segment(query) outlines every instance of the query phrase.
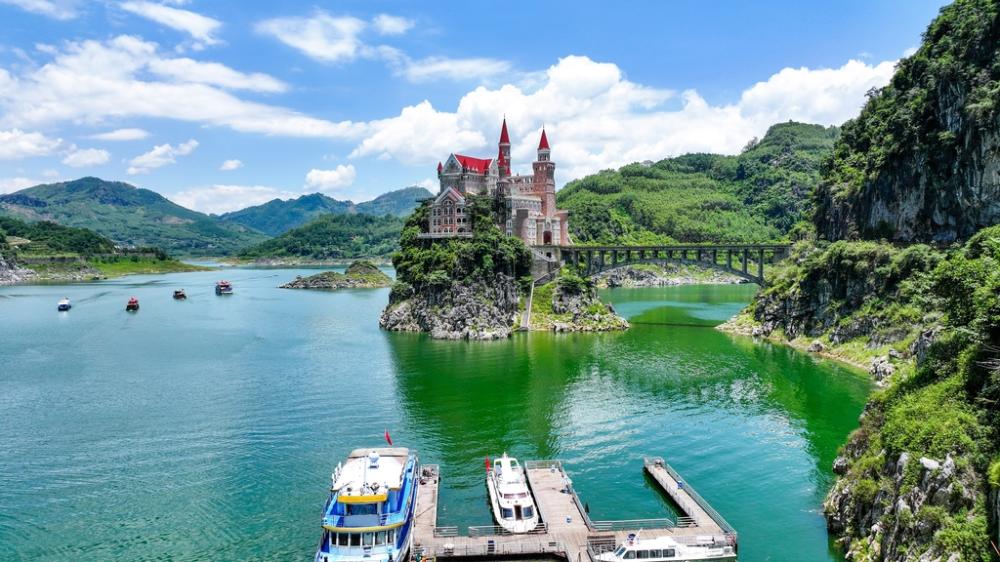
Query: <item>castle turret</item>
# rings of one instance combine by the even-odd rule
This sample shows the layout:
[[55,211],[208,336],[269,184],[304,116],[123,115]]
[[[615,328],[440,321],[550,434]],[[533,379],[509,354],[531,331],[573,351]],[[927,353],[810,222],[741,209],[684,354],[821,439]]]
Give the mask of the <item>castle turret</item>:
[[549,161],[550,157],[550,149],[546,133],[544,127],[543,127],[538,148],[538,161],[543,161],[541,162]]
[[510,151],[511,145],[510,141],[505,117],[504,116],[498,147],[499,145],[499,151],[498,160],[502,160],[504,167],[500,172],[501,176],[510,176]]
[[555,212],[555,188],[554,175],[555,163],[550,160],[551,151],[545,130],[543,127],[537,152],[537,159],[533,164],[533,191],[542,198],[542,213],[547,216]]

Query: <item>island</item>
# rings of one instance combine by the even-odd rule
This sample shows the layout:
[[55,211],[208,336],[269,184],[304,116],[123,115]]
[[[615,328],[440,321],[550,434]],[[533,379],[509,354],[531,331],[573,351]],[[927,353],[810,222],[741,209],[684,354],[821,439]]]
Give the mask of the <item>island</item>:
[[280,286],[280,288],[295,289],[320,289],[325,290],[348,289],[366,289],[390,287],[394,283],[392,279],[371,262],[366,260],[358,260],[350,264],[345,273],[341,273],[333,271],[328,271],[306,277],[299,276],[294,280]]

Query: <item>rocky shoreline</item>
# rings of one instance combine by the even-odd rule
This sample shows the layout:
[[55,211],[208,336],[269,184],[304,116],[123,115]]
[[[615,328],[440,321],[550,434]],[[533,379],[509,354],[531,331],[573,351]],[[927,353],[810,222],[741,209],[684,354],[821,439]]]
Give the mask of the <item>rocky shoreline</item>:
[[618,315],[612,306],[601,301],[597,294],[595,286],[578,278],[568,282],[564,276],[540,288],[536,288],[533,298],[530,325],[531,331],[580,332],[619,331],[627,330],[630,326],[626,319]]
[[670,264],[657,265],[647,264],[641,264],[615,269],[595,276],[595,286],[602,288],[634,288],[671,286],[701,284],[742,284],[750,281],[735,275],[714,269],[692,265]]
[[29,269],[22,268],[13,260],[0,255],[0,285],[11,285],[31,280],[34,276],[35,272]]

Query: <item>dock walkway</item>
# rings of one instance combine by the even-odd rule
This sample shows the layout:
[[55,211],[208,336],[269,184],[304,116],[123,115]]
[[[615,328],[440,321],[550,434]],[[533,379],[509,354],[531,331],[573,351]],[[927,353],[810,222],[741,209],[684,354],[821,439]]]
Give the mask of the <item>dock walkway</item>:
[[470,527],[467,534],[460,534],[458,527],[438,527],[437,522],[438,495],[440,474],[437,465],[425,465],[422,471],[415,516],[413,554],[415,558],[476,558],[480,559],[538,557],[560,558],[573,562],[593,562],[596,555],[624,541],[628,534],[642,530],[643,539],[669,535],[679,542],[712,541],[735,545],[737,537],[735,530],[688,484],[661,458],[646,458],[644,462],[644,469],[677,506],[682,514],[676,520],[667,518],[614,521],[591,521],[560,461],[526,461],[525,466],[526,477],[543,522],[534,533],[516,535],[507,533],[498,527]]

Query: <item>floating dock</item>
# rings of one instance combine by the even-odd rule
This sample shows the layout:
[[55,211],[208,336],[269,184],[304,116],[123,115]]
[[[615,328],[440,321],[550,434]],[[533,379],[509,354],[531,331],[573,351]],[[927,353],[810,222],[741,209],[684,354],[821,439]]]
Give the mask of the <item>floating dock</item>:
[[528,485],[532,492],[542,521],[534,532],[526,534],[511,534],[496,526],[469,527],[463,535],[457,527],[441,527],[437,525],[438,491],[441,477],[438,465],[423,466],[418,492],[414,528],[413,556],[418,559],[457,558],[492,559],[557,558],[573,562],[595,562],[595,557],[623,542],[628,534],[642,531],[642,538],[669,536],[681,543],[708,543],[737,545],[737,533],[681,476],[660,457],[644,459],[644,470],[682,513],[676,520],[671,518],[610,521],[591,521],[560,461],[528,461],[524,464]]

